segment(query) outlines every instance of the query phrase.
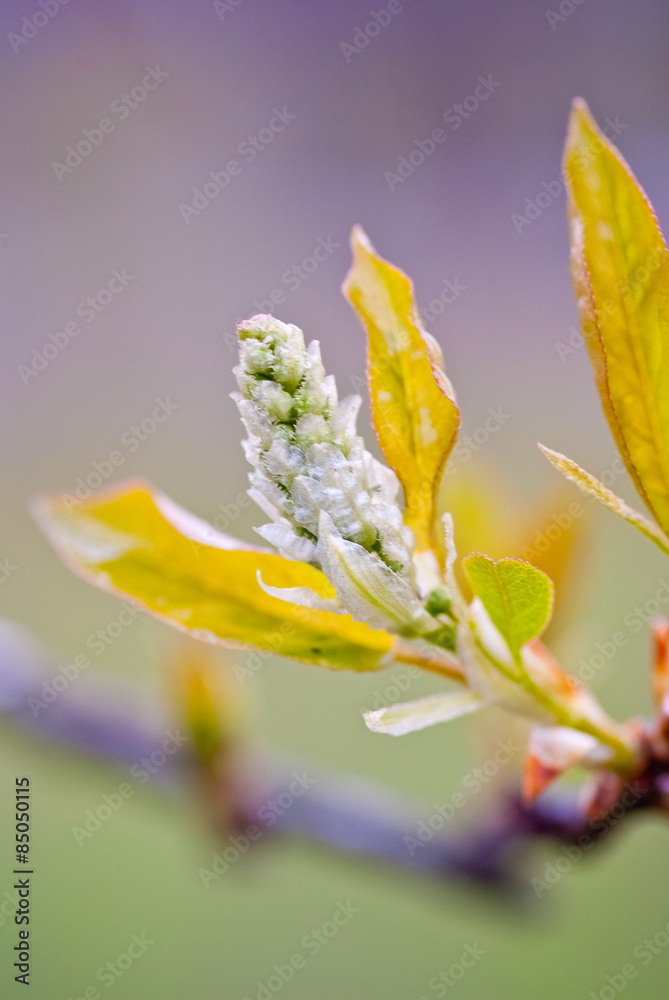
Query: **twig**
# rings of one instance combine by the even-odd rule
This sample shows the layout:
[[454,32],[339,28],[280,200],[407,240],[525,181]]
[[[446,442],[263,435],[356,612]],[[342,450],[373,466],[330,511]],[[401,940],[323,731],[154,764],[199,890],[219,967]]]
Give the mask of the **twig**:
[[[276,756],[240,755],[239,751],[223,760],[205,762],[192,752],[175,754],[151,777],[164,784],[200,781],[205,790],[205,806],[214,827],[223,838],[254,825],[267,834],[305,837],[347,854],[379,862],[445,882],[456,879],[517,897],[523,893],[522,855],[540,837],[566,844],[578,843],[580,838],[599,839],[619,824],[604,817],[593,827],[572,795],[545,795],[528,808],[515,798],[503,800],[481,828],[453,835],[436,834],[416,848],[416,831],[424,813],[419,806],[359,778],[319,776],[307,793],[293,798],[289,808],[273,814],[271,823],[263,822],[260,805],[283,794],[304,763],[282,761]],[[34,653],[16,642],[10,650],[0,642],[0,713],[38,738],[128,766],[159,751],[165,730],[153,729],[126,710],[110,708],[109,690],[101,698],[99,682],[89,683],[89,691],[76,697],[69,689],[36,713],[30,699],[40,699],[45,675],[39,667]],[[659,805],[658,780],[666,780],[666,770],[654,762],[640,778],[628,812]]]

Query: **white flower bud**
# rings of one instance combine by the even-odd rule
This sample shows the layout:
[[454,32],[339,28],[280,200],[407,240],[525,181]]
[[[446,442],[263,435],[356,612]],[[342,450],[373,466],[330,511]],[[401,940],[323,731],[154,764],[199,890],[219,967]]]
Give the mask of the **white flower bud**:
[[281,530],[277,532],[268,526],[260,530],[263,537],[282,538],[281,551],[318,564],[319,516],[324,510],[343,539],[376,554],[392,573],[401,574],[409,583],[414,578],[411,556],[414,542],[412,533],[404,526],[397,500],[399,485],[394,473],[377,462],[366,450],[354,426],[361,399],[353,396],[339,403],[334,378],[325,375],[317,341],[306,347],[300,329],[260,314],[239,326],[240,364],[234,369],[240,392],[234,396],[249,437],[244,444],[246,456],[254,468],[250,476],[253,497]]
[[325,375],[317,341],[305,346],[301,330],[268,316],[255,316],[239,327],[240,364],[234,369],[240,391],[234,397],[249,436],[244,445],[246,456],[252,466],[250,495],[273,522],[256,530],[288,557],[320,565],[337,592],[337,606],[347,610],[356,620],[408,635],[437,634],[444,624],[425,610],[423,588],[417,587],[412,556],[414,545],[413,533],[405,526],[397,500],[400,486],[394,472],[374,459],[356,432],[356,420],[361,398],[354,396],[339,402],[334,378]]

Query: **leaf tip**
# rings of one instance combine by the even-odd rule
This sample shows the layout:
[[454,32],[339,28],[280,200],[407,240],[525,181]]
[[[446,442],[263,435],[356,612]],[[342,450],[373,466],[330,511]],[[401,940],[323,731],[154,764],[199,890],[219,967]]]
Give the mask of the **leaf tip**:
[[352,227],[350,239],[351,245],[354,250],[360,245],[366,249],[371,249],[371,242],[365,230],[361,224],[357,223]]
[[583,170],[583,163],[590,163],[592,159],[591,151],[594,143],[598,142],[607,145],[607,141],[598,126],[585,100],[580,97],[575,97],[572,102],[568,123],[562,166],[565,177],[570,208],[570,215],[575,213],[575,206],[571,203],[572,193],[571,189],[572,181],[571,172],[575,169]]
[[378,709],[376,710],[371,710],[363,713],[363,720],[368,730],[375,733],[384,733],[382,722],[384,711],[383,709]]
[[581,117],[592,120],[592,115],[588,105],[584,98],[577,96],[573,98],[571,105],[571,114],[573,118]]
[[575,97],[572,101],[568,127],[567,147],[574,144],[580,133],[584,131],[591,131],[598,132],[599,130],[595,120],[586,101],[581,97]]
[[350,267],[341,287],[341,291],[351,304],[354,304],[352,296],[356,283],[356,269],[359,261],[362,254],[373,255],[375,251],[363,227],[358,222],[351,228],[350,243],[353,258]]
[[546,458],[554,464],[554,460],[564,460],[566,457],[560,453],[544,445],[540,442],[536,442],[539,449]]

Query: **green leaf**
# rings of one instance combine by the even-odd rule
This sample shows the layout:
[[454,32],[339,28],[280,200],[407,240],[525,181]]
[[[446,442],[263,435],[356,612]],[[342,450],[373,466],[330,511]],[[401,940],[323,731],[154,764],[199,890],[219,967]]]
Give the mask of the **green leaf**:
[[418,552],[431,548],[434,542],[436,494],[447,458],[455,443],[460,417],[452,387],[443,370],[443,359],[437,342],[421,328],[414,299],[412,283],[403,272],[379,257],[361,228],[357,227],[352,232],[353,263],[343,289],[367,329],[370,392],[372,416],[379,443],[386,459],[397,475],[405,493],[405,520],[415,532]]
[[259,570],[264,581],[274,587],[308,587],[327,599],[335,592],[319,569],[286,559],[272,552],[250,548],[218,532],[180,508],[147,485],[134,483],[104,492],[73,507],[58,497],[38,497],[32,509],[40,526],[65,563],[88,582],[108,592],[133,598],[149,613],[201,640],[229,645],[249,645],[285,656],[336,668],[349,668],[359,671],[378,670],[392,658],[393,637],[352,620],[350,616],[289,604],[264,592],[256,579]]
[[579,305],[582,329],[594,370],[602,406],[623,459],[639,493],[664,533],[669,531],[669,317],[669,255],[651,205],[618,151],[600,132],[583,101],[574,102],[568,133],[564,163],[567,186],[572,252],[572,275]]
[[481,696],[469,689],[465,689],[430,696],[410,702],[364,713],[365,723],[371,732],[400,736],[440,723],[445,722],[476,711],[483,707],[485,703]]
[[574,462],[563,455],[539,444],[539,448],[553,465],[584,492],[592,496],[622,518],[635,527],[658,546],[664,553],[669,555],[669,540],[659,528],[643,515],[627,505],[624,501],[593,476],[584,470]]
[[530,640],[540,635],[550,619],[553,600],[553,586],[549,578],[542,572],[523,560],[503,559],[496,562],[484,555],[474,553],[464,561],[464,568],[473,592],[481,601],[491,620],[506,642],[514,658],[518,658],[521,647]]

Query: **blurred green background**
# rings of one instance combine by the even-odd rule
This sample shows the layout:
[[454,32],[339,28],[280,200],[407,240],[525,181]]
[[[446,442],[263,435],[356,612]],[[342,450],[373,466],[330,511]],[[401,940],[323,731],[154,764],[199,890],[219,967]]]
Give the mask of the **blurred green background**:
[[[344,396],[364,374],[364,338],[338,288],[348,267],[348,231],[360,221],[381,253],[413,275],[420,307],[429,311],[463,410],[463,435],[482,427],[491,406],[510,416],[460,471],[492,467],[523,505],[556,479],[534,445],[540,439],[598,474],[616,457],[598,403],[584,348],[561,352],[578,322],[568,275],[564,197],[558,194],[537,214],[529,205],[557,179],[569,101],[580,93],[603,125],[608,119],[663,222],[669,218],[668,13],[664,1],[598,0],[574,3],[405,1],[365,35],[371,17],[397,4],[288,2],[187,3],[183,0],[67,3],[34,32],[22,22],[44,8],[12,0],[3,9],[4,202],[0,225],[7,305],[2,374],[4,500],[0,554],[16,568],[0,586],[3,616],[25,625],[61,665],[86,649],[87,637],[117,618],[119,604],[75,580],[48,549],[26,513],[26,498],[38,489],[69,491],[118,449],[123,459],[111,478],[145,475],[181,504],[251,541],[258,516],[250,506],[228,517],[247,480],[232,389],[230,338],[236,321],[258,310],[276,288],[284,294],[275,313],[317,339]],[[71,831],[128,773],[37,741],[4,722],[0,734],[0,895],[11,891],[14,776],[30,775],[33,795],[33,980],[29,995],[40,1000],[83,996],[101,966],[125,951],[134,933],[155,942],[108,990],[114,999],[221,1000],[249,997],[348,899],[360,912],[279,991],[285,998],[487,998],[607,996],[608,982],[630,960],[640,969],[626,991],[640,999],[666,996],[669,947],[644,966],[633,950],[669,922],[666,826],[638,820],[596,855],[576,865],[528,911],[513,909],[457,886],[441,886],[291,840],[264,847],[204,889],[198,872],[222,846],[207,830],[196,799],[143,786],[95,835],[78,846]],[[394,741],[370,734],[359,717],[390,686],[392,675],[348,676],[275,659],[245,685],[254,741],[279,748],[318,769],[352,771],[425,803],[424,816],[462,787],[463,776],[506,729],[496,720],[494,737],[469,719]],[[633,624],[635,614],[669,576],[661,556],[604,512],[592,511],[583,557],[560,597],[573,609],[557,645],[574,672],[621,628],[630,641],[597,672],[591,687],[620,719],[649,710],[647,635]],[[140,618],[118,636],[76,684],[82,692],[109,678],[135,685],[140,712],[151,722],[171,697],[164,666],[176,639],[166,628]],[[134,279],[39,374],[26,380],[22,367],[123,267]],[[384,178],[475,90],[481,76],[500,84],[402,184]],[[185,221],[181,207],[235,156],[243,169],[199,214]],[[107,116],[115,126],[69,174],[52,166]],[[1,996],[24,996],[11,971],[15,927],[0,916]],[[444,994],[428,984],[460,958],[465,945],[478,945],[486,955]],[[132,430],[166,397],[178,408],[143,441]],[[122,101],[156,65],[167,76],[142,100]],[[321,240],[337,245],[316,270],[297,271]],[[527,874],[540,876],[559,851],[539,848]],[[275,109],[296,116],[263,147]],[[449,281],[463,289],[442,309],[431,304]],[[465,826],[485,807],[483,792],[458,817]],[[252,160],[238,148],[255,134],[262,148]],[[435,681],[413,681],[410,696],[438,689]],[[614,487],[629,500],[634,494],[622,479]],[[537,215],[519,231],[513,217]],[[366,411],[360,426],[371,443]]]

